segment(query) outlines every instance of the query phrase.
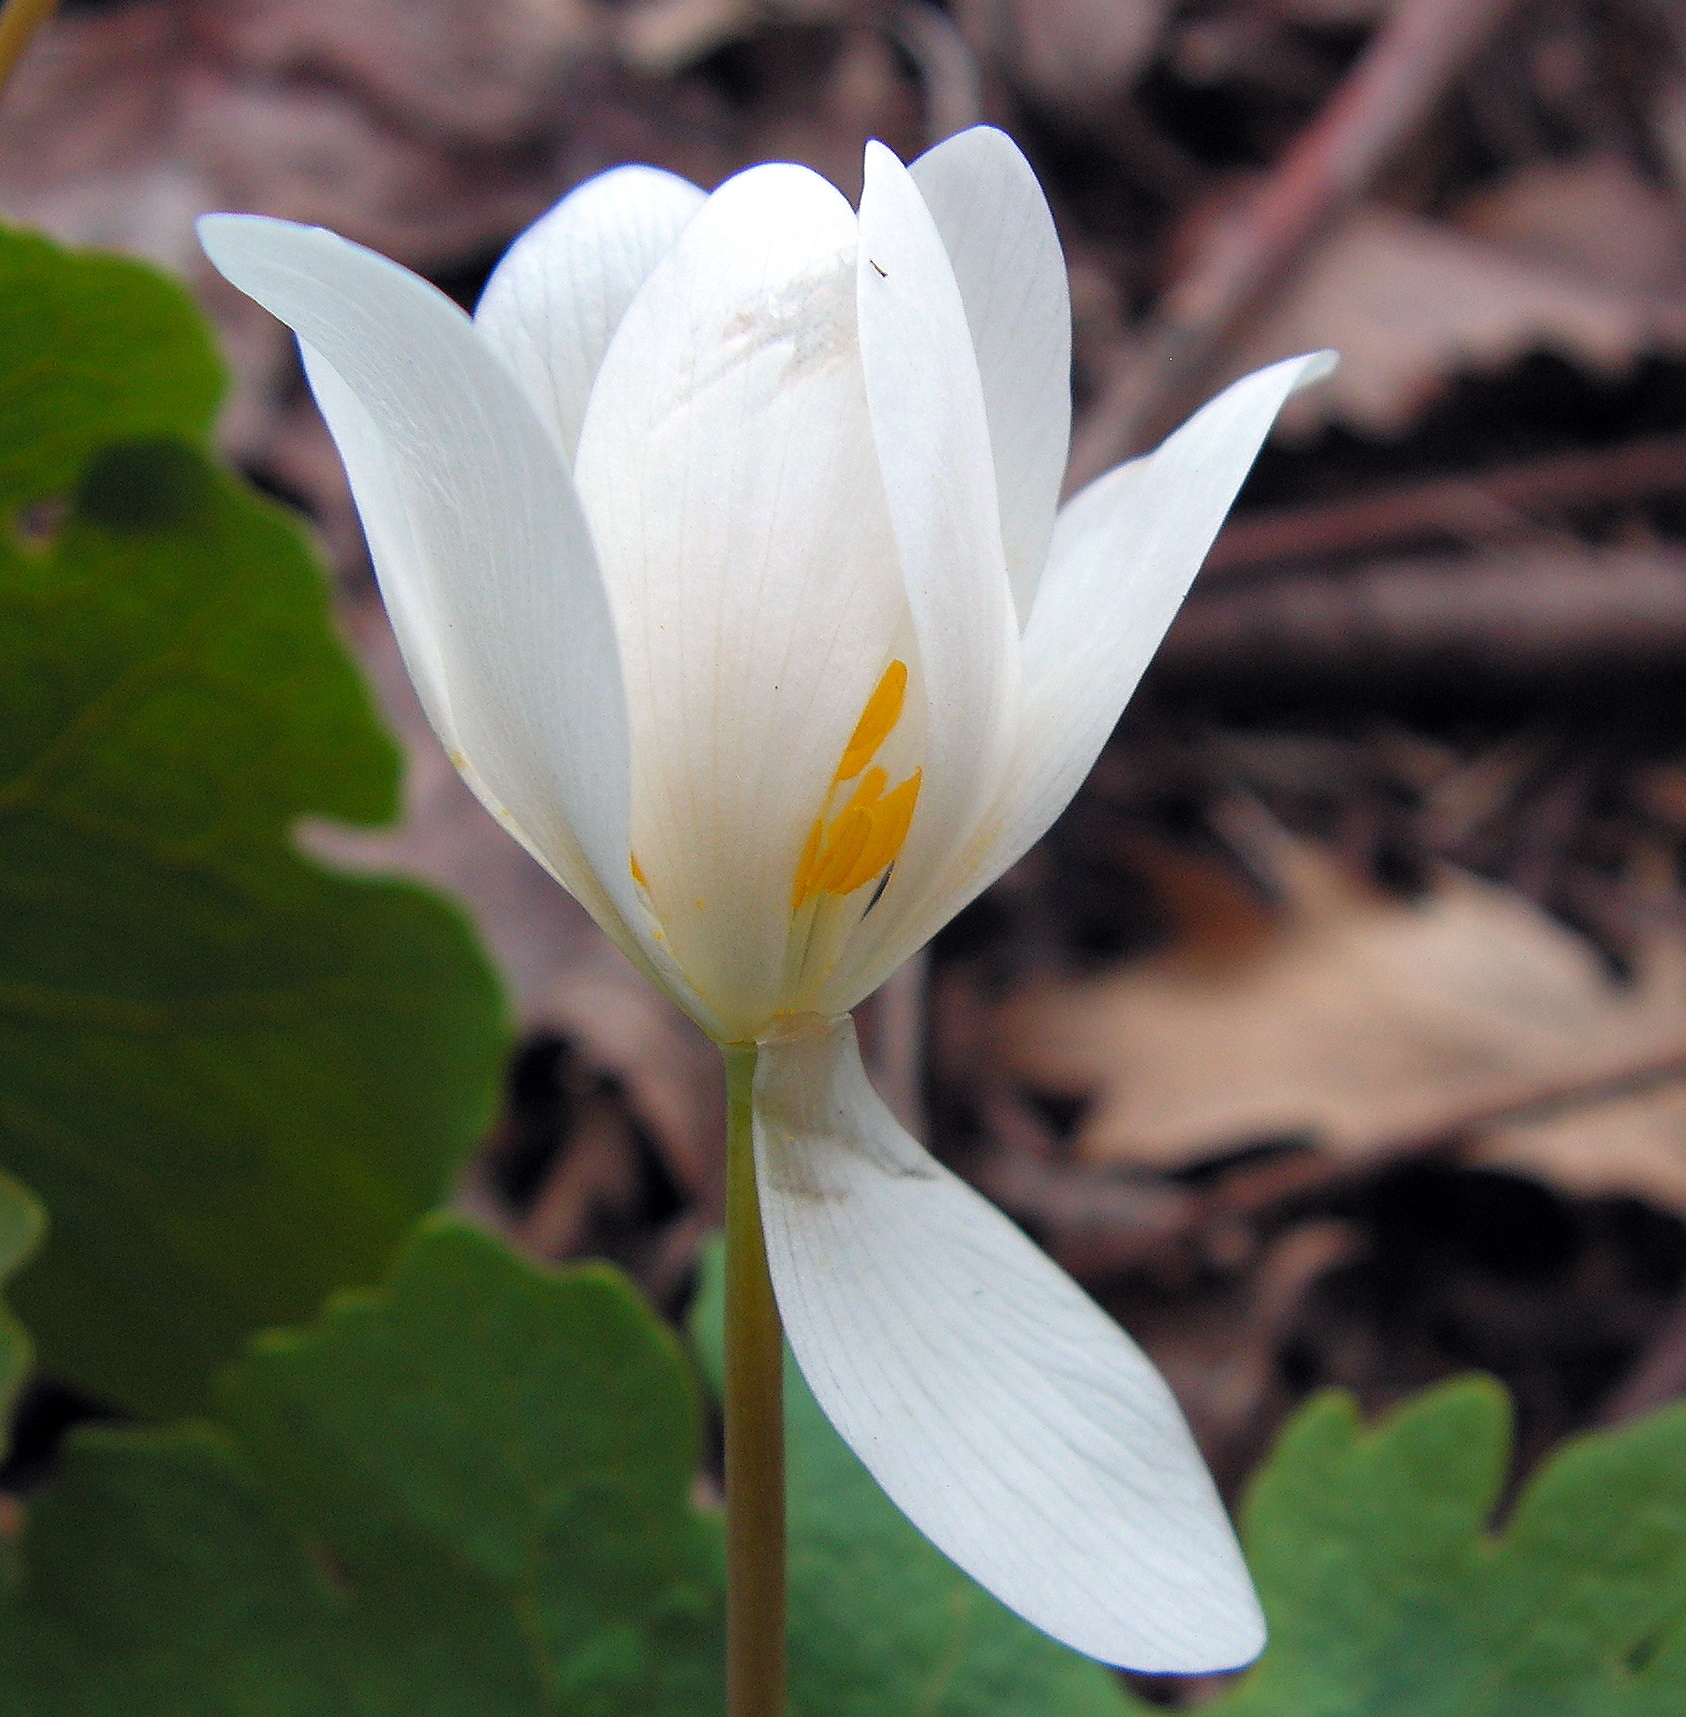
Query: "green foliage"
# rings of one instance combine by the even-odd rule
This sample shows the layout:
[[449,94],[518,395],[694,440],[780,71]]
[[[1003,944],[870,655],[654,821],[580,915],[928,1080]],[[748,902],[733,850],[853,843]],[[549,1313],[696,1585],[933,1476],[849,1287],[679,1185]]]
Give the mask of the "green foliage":
[[[405,1251],[389,1289],[341,1296],[312,1330],[264,1337],[224,1376],[217,1422],[162,1431],[89,1429],[73,1437],[54,1488],[31,1511],[12,1590],[0,1604],[0,1708],[10,1717],[566,1717],[704,1717],[722,1707],[722,1539],[719,1520],[690,1502],[702,1421],[688,1370],[671,1336],[617,1273],[595,1266],[545,1274],[458,1221],[432,1219]],[[795,1711],[804,1717],[899,1713],[1076,1717],[1124,1710],[1110,1676],[1054,1647],[982,1596],[908,1528],[837,1441],[797,1384],[791,1413]]]
[[[893,1505],[824,1417],[787,1351],[785,1373],[791,1612],[790,1670],[792,1711],[811,1717],[883,1717],[887,1713],[919,1713],[923,1717],[1120,1717],[1126,1708],[1116,1680],[1103,1668],[1057,1645],[999,1604],[930,1544]],[[692,1336],[717,1389],[723,1370],[724,1314],[723,1249],[716,1244],[708,1256],[692,1321]]]
[[699,1408],[675,1341],[616,1273],[592,1266],[548,1276],[462,1224],[436,1219],[406,1249],[388,1290],[342,1296],[313,1330],[264,1338],[225,1376],[219,1424],[162,1431],[93,1430],[74,1437],[53,1492],[34,1510],[18,1556],[25,1574],[0,1617],[0,1708],[10,1717],[589,1717],[693,1717],[721,1706],[720,1530],[688,1502],[698,1449]]
[[[406,1249],[386,1290],[346,1294],[307,1332],[263,1336],[223,1377],[217,1421],[165,1430],[88,1429],[73,1437],[54,1487],[34,1506],[0,1605],[0,1708],[10,1717],[700,1717],[721,1708],[721,1537],[718,1519],[690,1502],[701,1415],[674,1340],[617,1274],[600,1266],[546,1274],[456,1220],[431,1219]],[[1568,1446],[1540,1472],[1497,1538],[1487,1529],[1508,1465],[1508,1415],[1498,1389],[1479,1380],[1435,1390],[1368,1432],[1343,1398],[1316,1401],[1293,1422],[1253,1490],[1247,1532],[1274,1633],[1266,1659],[1211,1710],[1215,1717],[1675,1717],[1686,1705],[1686,1406]],[[979,1592],[907,1526],[831,1432],[793,1370],[789,1371],[794,1717],[1122,1714],[1133,1707],[1105,1672],[1049,1644]],[[711,1266],[696,1324],[718,1365],[718,1277]]]
[[196,443],[206,435],[223,386],[221,369],[209,331],[183,288],[146,266],[113,256],[67,252],[38,235],[0,227],[0,515],[9,515],[21,504],[68,493],[94,451],[119,440],[174,434]]
[[[7,934],[0,941],[0,1160],[43,1198],[52,1236],[15,1291],[48,1367],[96,1395],[145,1414],[187,1411],[254,1329],[307,1318],[334,1286],[378,1279],[414,1218],[437,1202],[490,1112],[506,1042],[496,982],[457,912],[406,883],[329,875],[296,852],[291,829],[307,813],[369,824],[396,814],[400,761],[332,627],[321,578],[294,525],[178,438],[109,444],[91,457],[45,546],[0,535],[0,883]],[[0,499],[38,498],[104,437],[147,425],[201,431],[218,391],[206,335],[179,290],[131,264],[67,255],[31,237],[0,233],[0,313],[30,332],[0,347]]]
[[[4,1280],[24,1262],[38,1246],[45,1225],[39,1203],[17,1182],[0,1170],[0,1282]],[[28,1373],[34,1349],[25,1328],[0,1303],[0,1455],[5,1454],[8,1419],[19,1390]]]
[[1348,1398],[1331,1395],[1312,1402],[1295,1418],[1255,1483],[1246,1513],[1247,1548],[1271,1624],[1272,1642],[1256,1670],[1210,1710],[1213,1717],[1675,1717],[1686,1708],[1686,1405],[1564,1446],[1535,1476],[1497,1537],[1487,1529],[1509,1470],[1511,1426],[1503,1393],[1491,1382],[1471,1379],[1432,1390],[1366,1431]]

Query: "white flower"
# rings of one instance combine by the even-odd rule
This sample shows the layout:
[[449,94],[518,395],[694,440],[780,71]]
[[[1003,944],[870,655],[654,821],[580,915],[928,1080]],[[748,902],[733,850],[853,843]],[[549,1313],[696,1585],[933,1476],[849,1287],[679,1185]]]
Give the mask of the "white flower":
[[642,968],[721,1042],[760,1042],[754,1133],[770,1264],[789,1339],[814,1394],[889,1495],[955,1562],[1045,1631],[1100,1659],[1163,1671],[1212,1670],[1255,1655],[1263,1626],[1233,1535],[1169,1391],[1140,1351],[1021,1232],[905,1135],[868,1086],[848,1011],[1040,836],[1083,780],[1182,598],[1280,405],[1322,362],[1297,359],[1239,381],[1150,457],[1109,472],[1056,512],[1069,435],[1069,303],[1055,228],[1028,165],[1004,134],[981,127],[944,142],[909,168],[870,144],[859,216],[829,183],[794,165],[754,167],[710,195],[651,168],[622,168],[585,184],[519,240],[494,274],[473,322],[417,276],[327,232],[254,217],[208,217],[202,239],[221,272],[297,331],[312,385],[344,458],[398,639],[431,722],[475,792]]

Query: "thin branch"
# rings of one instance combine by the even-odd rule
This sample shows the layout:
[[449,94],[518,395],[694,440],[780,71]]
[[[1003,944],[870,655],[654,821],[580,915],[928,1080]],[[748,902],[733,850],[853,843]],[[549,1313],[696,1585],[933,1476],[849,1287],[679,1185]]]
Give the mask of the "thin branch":
[[1271,686],[1307,690],[1362,685],[1371,691],[1434,681],[1479,691],[1559,683],[1566,677],[1671,673],[1686,653],[1686,557],[1667,547],[1586,549],[1579,543],[1497,546],[1470,556],[1441,555],[1375,560],[1336,573],[1315,567],[1196,594],[1178,617],[1156,659],[1155,673],[1163,685],[1223,686],[1231,694]]
[[46,23],[56,8],[57,0],[7,0],[0,12],[0,96],[4,93],[19,62],[36,34]]
[[1439,540],[1482,541],[1517,535],[1535,514],[1559,516],[1586,508],[1628,504],[1686,491],[1686,434],[1675,433],[1637,440],[1604,449],[1558,454],[1461,476],[1390,488],[1349,500],[1259,512],[1236,520],[1219,538],[1201,573],[1200,588],[1257,575],[1266,568],[1324,558],[1359,557]]
[[1400,0],[1320,114],[1286,151],[1243,216],[1220,226],[1194,265],[1167,293],[1148,331],[1144,351],[1124,369],[1091,411],[1075,443],[1067,487],[1075,489],[1117,461],[1154,443],[1182,414],[1219,361],[1231,336],[1304,255],[1333,219],[1362,197],[1380,171],[1435,110],[1449,88],[1501,25],[1518,0]]

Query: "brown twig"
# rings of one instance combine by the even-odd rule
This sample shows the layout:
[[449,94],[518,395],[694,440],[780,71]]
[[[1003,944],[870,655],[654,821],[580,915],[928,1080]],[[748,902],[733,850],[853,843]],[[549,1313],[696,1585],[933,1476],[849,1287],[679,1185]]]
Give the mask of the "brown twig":
[[1468,542],[1499,539],[1528,529],[1531,515],[1561,515],[1581,509],[1632,503],[1663,495],[1686,493],[1686,435],[1676,433],[1633,441],[1605,449],[1558,454],[1462,476],[1397,487],[1347,500],[1256,513],[1233,522],[1218,539],[1201,573],[1200,588],[1257,576],[1271,568],[1319,559],[1353,557],[1445,540]]
[[1225,589],[1191,600],[1166,638],[1154,669],[1162,683],[1221,684],[1235,693],[1267,685],[1323,688],[1353,685],[1461,684],[1487,689],[1552,682],[1562,676],[1668,672],[1686,657],[1686,558],[1663,550],[1551,547],[1498,549],[1473,558],[1433,557],[1379,563],[1336,574],[1316,570]]
[[1402,1164],[1456,1160],[1467,1144],[1496,1126],[1534,1120],[1686,1077],[1686,1045],[1599,1075],[1519,1090],[1361,1151],[1339,1154],[1306,1150],[1267,1158],[1231,1170],[1199,1190],[1149,1181],[1121,1180],[1059,1162],[1042,1124],[1010,1088],[991,1082],[979,1096],[978,1115],[993,1146],[968,1166],[969,1176],[987,1194],[1029,1227],[1067,1269],[1088,1280],[1159,1267],[1176,1258],[1227,1274],[1254,1266],[1265,1235]]
[[1176,420],[1209,375],[1238,326],[1282,280],[1331,221],[1364,193],[1378,172],[1433,111],[1449,87],[1501,24],[1517,0],[1401,0],[1317,118],[1290,146],[1243,215],[1216,228],[1202,255],[1164,297],[1138,359],[1125,367],[1088,415],[1074,446],[1067,487],[1076,488],[1120,459],[1151,445]]
[[56,8],[57,0],[7,0],[0,12],[0,95],[4,92],[20,60],[37,33],[46,23]]
[[1299,1209],[1402,1163],[1456,1155],[1465,1144],[1497,1126],[1543,1119],[1564,1111],[1622,1097],[1686,1077],[1686,1046],[1679,1046],[1594,1077],[1576,1077],[1506,1094],[1428,1127],[1405,1133],[1363,1151],[1339,1156],[1312,1152],[1274,1159],[1223,1178],[1210,1194],[1203,1220],[1212,1224],[1274,1216]]
[[984,117],[983,75],[971,48],[949,14],[924,0],[909,0],[890,19],[889,32],[915,64],[925,91],[925,125],[927,142],[933,145],[956,133],[981,122]]

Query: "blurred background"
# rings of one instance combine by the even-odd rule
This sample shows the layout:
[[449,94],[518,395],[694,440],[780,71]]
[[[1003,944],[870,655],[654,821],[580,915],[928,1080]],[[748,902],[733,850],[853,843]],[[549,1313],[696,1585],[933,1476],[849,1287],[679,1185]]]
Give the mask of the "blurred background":
[[1515,1393],[1524,1454],[1686,1392],[1686,5],[1677,0],[952,0],[218,0],[65,0],[0,110],[0,210],[70,241],[146,256],[190,281],[219,327],[236,377],[221,431],[230,458],[310,520],[336,581],[344,623],[410,753],[407,822],[378,840],[312,827],[301,838],[333,862],[416,873],[464,898],[506,975],[523,1026],[502,1116],[460,1198],[540,1257],[612,1257],[676,1312],[721,1205],[718,1059],[479,810],[433,744],[399,670],[341,471],[284,330],[210,274],[191,236],[199,212],[238,208],[326,224],[419,270],[469,307],[510,239],[582,178],[625,160],[659,163],[708,186],[761,159],[803,161],[857,194],[863,142],[881,137],[904,157],[983,119],[1017,138],[1048,189],[1070,266],[1076,333],[1074,482],[1145,446],[1234,374],[1291,351],[1337,346],[1340,374],[1292,407],[1148,679],[1088,784],[1051,836],[872,1002],[864,1024],[881,1087],[939,1154],[1003,1205],[1143,1341],[1171,1378],[1224,1485],[1234,1490],[1296,1400],[1336,1383],[1375,1409],[1440,1376],[1485,1368]]

